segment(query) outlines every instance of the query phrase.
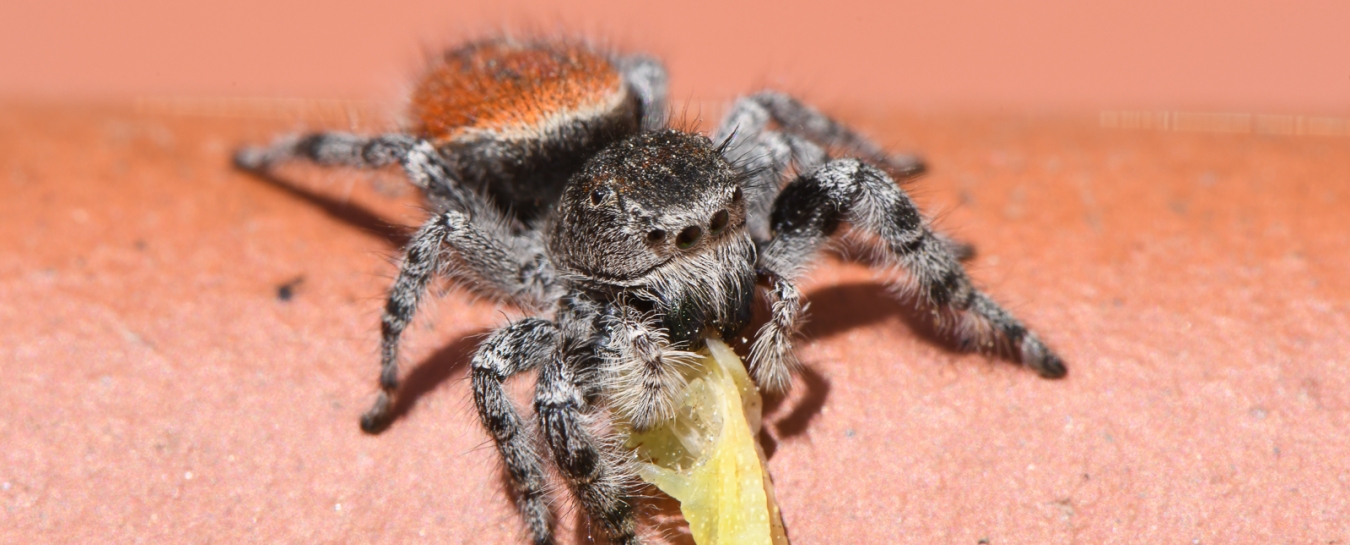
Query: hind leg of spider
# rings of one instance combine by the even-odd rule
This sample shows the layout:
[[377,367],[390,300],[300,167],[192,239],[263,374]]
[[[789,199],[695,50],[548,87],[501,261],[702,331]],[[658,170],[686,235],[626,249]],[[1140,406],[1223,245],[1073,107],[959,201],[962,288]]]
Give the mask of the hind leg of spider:
[[382,390],[372,408],[361,417],[361,429],[374,434],[387,426],[394,397],[398,384],[398,348],[401,335],[415,314],[418,305],[434,275],[448,266],[454,269],[454,275],[481,293],[519,304],[528,309],[542,308],[556,298],[557,287],[554,270],[540,243],[529,237],[507,238],[496,232],[482,228],[461,212],[451,211],[435,215],[416,233],[406,247],[399,273],[390,290],[381,322],[381,360],[380,385]]
[[515,374],[537,368],[551,356],[557,341],[557,328],[551,321],[530,317],[496,331],[480,346],[472,361],[471,372],[474,400],[481,422],[490,435],[506,468],[514,494],[514,500],[531,533],[534,545],[549,545],[553,543],[553,517],[549,504],[546,476],[536,439],[503,388],[503,382]]
[[666,127],[668,112],[668,74],[663,64],[657,59],[643,55],[634,55],[619,59],[619,69],[630,88],[634,90],[641,104],[642,118],[642,130],[647,131],[659,130]]
[[373,405],[361,418],[361,428],[371,434],[382,430],[388,423],[398,381],[397,353],[399,341],[433,275],[443,269],[442,249],[452,253],[455,275],[479,292],[497,299],[512,302],[529,309],[543,308],[555,298],[557,289],[553,267],[547,259],[542,240],[536,236],[511,234],[501,213],[483,197],[458,185],[431,144],[399,133],[368,138],[342,133],[317,133],[302,137],[286,138],[267,148],[244,148],[235,155],[236,164],[248,170],[263,170],[285,160],[306,159],[321,165],[378,168],[399,162],[413,183],[424,188],[436,207],[448,211],[432,217],[408,243],[398,277],[391,289],[382,318],[380,386],[382,390]]
[[418,140],[408,135],[394,133],[371,137],[367,137],[341,132],[321,132],[300,136],[286,136],[265,147],[244,147],[234,154],[234,165],[245,170],[264,170],[282,162],[297,159],[305,159],[324,166],[347,166],[361,168],[379,168],[399,162]]
[[777,198],[771,219],[775,238],[761,249],[760,263],[771,270],[794,271],[810,260],[843,221],[879,239],[882,258],[907,270],[909,281],[894,286],[903,293],[907,293],[956,319],[954,332],[963,348],[993,351],[1009,350],[1021,362],[1047,378],[1063,377],[1067,371],[1062,359],[1048,348],[1037,336],[985,294],[975,288],[960,263],[951,243],[932,230],[907,195],[881,170],[853,158],[832,161],[787,185]]
[[377,169],[393,164],[400,164],[411,183],[424,190],[437,209],[462,211],[483,222],[502,222],[501,213],[480,195],[460,185],[452,175],[432,143],[408,135],[395,133],[369,137],[339,132],[321,132],[300,136],[283,137],[267,147],[244,147],[233,156],[236,167],[248,171],[265,171],[280,163],[293,160],[307,160],[319,165]]
[[883,166],[902,179],[908,179],[922,174],[926,168],[921,158],[913,155],[895,154],[888,152],[845,124],[800,101],[788,94],[772,90],[765,90],[741,99],[737,106],[747,109],[761,108],[784,132],[804,137],[826,148],[838,148],[849,155],[865,158],[869,161]]
[[828,158],[823,148],[803,137],[771,129],[772,115],[763,106],[747,98],[741,98],[723,118],[713,136],[713,140],[720,143],[722,155],[745,173],[746,178],[742,185],[746,199],[748,229],[755,241],[762,242],[769,238],[768,217],[773,201],[781,187],[786,174],[791,170],[810,171],[824,163]]
[[540,370],[536,393],[535,407],[546,440],[553,454],[554,461],[571,487],[592,526],[600,528],[612,543],[618,545],[638,545],[642,542],[636,533],[635,511],[630,493],[631,476],[622,471],[621,457],[614,451],[616,446],[603,444],[588,428],[592,412],[578,383],[579,370],[564,355],[567,351],[559,350],[557,355]]

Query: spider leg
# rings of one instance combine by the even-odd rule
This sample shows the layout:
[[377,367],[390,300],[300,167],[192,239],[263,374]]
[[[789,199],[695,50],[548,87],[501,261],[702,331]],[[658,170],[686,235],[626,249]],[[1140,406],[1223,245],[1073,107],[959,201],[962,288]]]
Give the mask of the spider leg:
[[[747,226],[755,240],[763,242],[769,239],[768,215],[780,190],[779,185],[790,167],[807,174],[830,160],[824,149],[800,136],[768,129],[769,113],[760,104],[742,99],[740,106],[723,120],[717,134],[718,142],[726,142],[725,156],[749,175],[748,183]],[[939,232],[934,232],[962,262],[975,258],[975,246]]]
[[235,166],[245,170],[264,170],[284,161],[306,159],[323,166],[346,166],[362,168],[380,168],[398,162],[416,142],[415,138],[407,135],[394,133],[371,137],[366,137],[340,132],[320,132],[301,136],[286,136],[265,147],[246,147],[237,151],[234,157]]
[[552,523],[553,517],[548,501],[546,476],[535,438],[503,388],[503,382],[512,375],[538,367],[550,357],[557,343],[557,328],[552,322],[537,318],[528,318],[496,331],[479,347],[471,366],[474,401],[482,423],[491,436],[508,472],[518,508],[532,534],[535,545],[548,545],[553,543]]
[[741,99],[737,105],[746,108],[761,108],[787,133],[804,137],[826,148],[842,148],[852,155],[861,157],[885,167],[903,180],[924,173],[925,166],[921,158],[916,156],[890,153],[844,124],[787,94],[777,91],[765,90]]
[[713,137],[714,142],[722,143],[724,156],[746,174],[747,178],[743,184],[747,209],[747,226],[754,240],[762,242],[770,239],[768,216],[786,173],[794,166],[801,171],[811,171],[829,158],[821,147],[800,136],[769,129],[773,119],[771,113],[759,103],[742,97],[723,119]]
[[591,409],[582,390],[584,380],[579,375],[566,348],[560,348],[555,355],[540,371],[536,392],[535,407],[545,437],[557,465],[573,490],[591,523],[602,528],[612,544],[636,545],[642,542],[637,536],[633,503],[629,491],[628,474],[623,471],[620,457],[614,451],[614,446],[602,443],[587,426],[592,420]]
[[[558,288],[551,263],[547,259],[541,245],[526,237],[504,238],[498,233],[483,229],[461,212],[449,211],[434,216],[416,233],[406,247],[399,273],[389,293],[382,319],[381,365],[380,382],[382,391],[373,406],[361,419],[361,427],[368,432],[377,432],[388,424],[389,411],[398,382],[398,345],[402,333],[413,317],[432,277],[447,264],[453,267],[452,275],[467,281],[481,292],[514,301],[526,307],[541,308],[553,299]],[[453,259],[446,263],[442,259],[445,248]]]
[[668,113],[668,75],[664,66],[658,59],[643,55],[634,55],[619,59],[618,64],[624,80],[637,94],[641,104],[642,120],[642,129],[647,132],[666,128]]
[[341,166],[368,169],[376,169],[397,163],[401,165],[411,183],[423,189],[439,210],[460,210],[474,218],[489,222],[505,222],[503,215],[482,196],[460,185],[447,168],[433,143],[407,135],[395,133],[369,137],[339,132],[320,132],[301,136],[283,137],[267,147],[245,147],[236,152],[233,163],[239,168],[248,171],[263,171],[285,161],[304,159],[322,166]]
[[1049,379],[1066,375],[1064,362],[1013,316],[973,286],[953,250],[953,244],[931,230],[913,203],[886,173],[857,159],[843,159],[832,161],[787,185],[776,199],[771,221],[776,237],[760,250],[759,266],[792,277],[808,262],[843,220],[879,238],[881,258],[908,270],[910,282],[896,284],[898,291],[916,294],[926,303],[947,311],[959,321],[955,333],[962,346],[973,349],[1011,348],[1022,363]]
[[777,393],[786,392],[791,383],[791,373],[799,364],[793,349],[793,340],[799,328],[800,320],[804,310],[800,299],[800,293],[791,280],[767,268],[761,268],[758,272],[758,281],[767,287],[766,296],[770,309],[770,316],[757,333],[750,351],[750,370],[757,384],[767,391]]

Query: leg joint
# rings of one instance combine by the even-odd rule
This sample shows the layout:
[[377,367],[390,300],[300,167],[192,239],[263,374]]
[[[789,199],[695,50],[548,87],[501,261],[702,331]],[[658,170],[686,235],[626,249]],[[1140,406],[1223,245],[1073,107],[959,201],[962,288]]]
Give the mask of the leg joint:
[[361,149],[362,159],[368,164],[374,167],[379,167],[395,163],[401,162],[413,145],[414,139],[404,135],[386,135],[369,140]]

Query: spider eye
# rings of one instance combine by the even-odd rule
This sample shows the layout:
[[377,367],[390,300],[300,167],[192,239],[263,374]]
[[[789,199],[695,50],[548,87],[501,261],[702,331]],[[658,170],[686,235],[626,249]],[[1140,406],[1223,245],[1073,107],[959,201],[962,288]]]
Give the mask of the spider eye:
[[648,242],[652,243],[656,243],[662,241],[667,236],[667,232],[660,229],[655,230],[651,231],[647,234],[647,238]]
[[732,203],[740,203],[743,199],[743,192],[741,188],[737,187],[734,192],[732,196]]
[[702,229],[697,226],[691,226],[682,230],[678,235],[676,239],[676,244],[679,249],[688,249],[698,242],[702,235]]
[[602,186],[593,190],[590,194],[590,199],[593,205],[598,206],[607,199],[613,193],[608,187]]
[[719,233],[722,229],[726,227],[729,221],[729,214],[727,210],[720,210],[712,216],[710,223],[710,228],[713,234]]

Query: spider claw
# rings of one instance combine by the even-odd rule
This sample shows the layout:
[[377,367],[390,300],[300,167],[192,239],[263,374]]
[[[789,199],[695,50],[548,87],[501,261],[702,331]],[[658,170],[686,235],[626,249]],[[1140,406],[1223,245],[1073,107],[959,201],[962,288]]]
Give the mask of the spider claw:
[[384,392],[380,392],[375,402],[369,410],[360,417],[360,426],[363,432],[370,434],[378,434],[387,429],[391,422],[390,415],[390,409],[391,405],[389,395]]
[[1041,377],[1049,379],[1059,379],[1067,376],[1067,367],[1063,361],[1057,356],[1053,354],[1047,354],[1049,355],[1036,365],[1035,369]]
[[1035,337],[1030,336],[1022,340],[1021,354],[1023,363],[1037,372],[1041,377],[1049,379],[1059,379],[1067,376],[1067,367],[1062,359],[1051,351]]
[[232,158],[232,163],[234,167],[240,170],[252,172],[262,170],[268,166],[269,160],[269,154],[267,148],[250,146],[242,148],[236,151]]

